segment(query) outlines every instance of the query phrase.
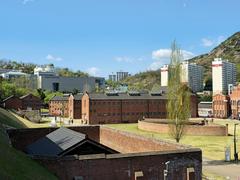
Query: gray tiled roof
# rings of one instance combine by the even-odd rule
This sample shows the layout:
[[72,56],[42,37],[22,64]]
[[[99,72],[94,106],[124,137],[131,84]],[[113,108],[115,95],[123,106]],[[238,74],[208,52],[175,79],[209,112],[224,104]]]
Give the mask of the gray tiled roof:
[[58,156],[63,153],[67,150],[81,142],[85,140],[87,135],[62,127],[58,129],[49,134],[33,143],[28,146],[27,147],[26,149],[27,153],[35,155],[52,156]]
[[116,95],[112,95],[92,93],[93,94],[89,94],[90,99],[99,99],[97,100],[110,99],[114,100],[123,99],[121,100],[128,99],[140,99],[138,100],[145,99],[167,99],[167,98],[166,94],[162,94],[157,96],[155,95],[147,94],[131,95],[130,95],[126,93],[120,93]]
[[84,94],[80,93],[75,95],[74,94],[74,99],[77,100],[81,100],[83,95]]
[[69,97],[67,96],[54,96],[53,99],[52,97],[50,101],[67,101]]

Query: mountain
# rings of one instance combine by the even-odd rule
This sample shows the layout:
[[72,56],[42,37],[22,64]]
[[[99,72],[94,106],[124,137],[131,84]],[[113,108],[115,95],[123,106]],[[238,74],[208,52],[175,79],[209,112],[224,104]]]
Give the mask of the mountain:
[[200,65],[204,66],[205,70],[204,77],[206,79],[211,78],[211,73],[212,71],[211,67],[211,63],[213,60],[213,59],[218,57],[220,58],[229,60],[229,62],[232,62],[236,64],[237,66],[237,80],[240,81],[240,32],[237,32],[224,41],[207,54],[203,54],[195,57],[189,60],[190,62],[194,62]]
[[158,84],[159,86],[161,82],[160,73],[161,75],[160,70],[156,70],[158,71],[151,71],[141,72],[127,78],[122,81],[122,83],[125,83],[129,85],[129,89],[132,90],[152,90],[152,88],[156,88],[158,87],[153,87],[157,85]]

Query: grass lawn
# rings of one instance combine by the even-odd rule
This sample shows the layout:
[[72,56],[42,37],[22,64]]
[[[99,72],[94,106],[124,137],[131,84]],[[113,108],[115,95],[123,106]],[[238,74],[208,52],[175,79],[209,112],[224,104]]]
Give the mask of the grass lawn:
[[36,179],[34,180],[47,179],[58,179],[53,175],[49,172],[49,171],[39,164],[28,157],[23,153],[13,148],[9,145],[7,136],[2,125],[3,123],[10,126],[17,128],[22,128],[27,127],[21,122],[19,122],[17,118],[7,111],[4,111],[6,110],[0,108],[0,179],[21,179],[25,180],[30,179],[28,180]]
[[[195,136],[185,135],[180,141],[180,143],[187,145],[191,145],[195,147],[201,148],[203,152],[203,156],[209,159],[216,160],[223,160],[224,158],[224,149],[227,145],[231,145],[232,154],[231,154],[233,159],[233,136]],[[134,124],[114,124],[106,125],[106,126],[114,128],[121,130],[130,132],[149,137],[152,137],[158,139],[163,139],[175,142],[175,140],[170,137],[169,134],[156,133],[144,131],[137,128],[137,124],[136,123]],[[225,124],[228,123],[231,130],[232,132],[234,122],[229,122],[226,120],[222,120],[218,122],[216,119],[215,123]],[[240,126],[239,124],[238,131],[238,135],[240,135]],[[238,145],[238,149],[240,149],[240,142],[236,145]]]

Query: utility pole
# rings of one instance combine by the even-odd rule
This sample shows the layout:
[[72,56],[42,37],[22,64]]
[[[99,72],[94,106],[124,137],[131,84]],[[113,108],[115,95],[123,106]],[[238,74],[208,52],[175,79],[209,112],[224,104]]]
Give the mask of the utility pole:
[[237,164],[238,162],[238,155],[236,145],[236,140],[237,142],[236,135],[236,126],[239,125],[235,123],[234,126],[234,159]]

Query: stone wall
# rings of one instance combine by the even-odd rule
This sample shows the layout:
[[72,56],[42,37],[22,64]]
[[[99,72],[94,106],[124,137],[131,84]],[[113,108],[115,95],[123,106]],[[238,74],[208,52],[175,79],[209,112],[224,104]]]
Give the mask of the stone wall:
[[[216,136],[227,136],[228,134],[228,128],[227,126],[215,125],[188,125],[184,127],[187,135],[196,135],[203,136],[201,135],[211,136],[209,135]],[[138,121],[138,128],[142,130],[154,132],[161,133],[169,133],[169,126],[168,124],[154,123],[142,121]]]

